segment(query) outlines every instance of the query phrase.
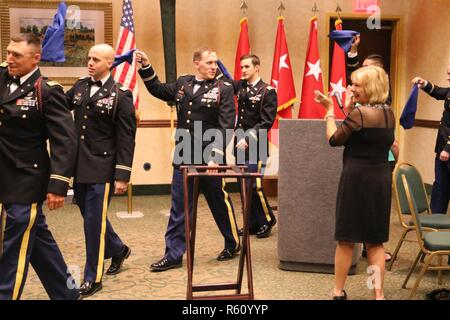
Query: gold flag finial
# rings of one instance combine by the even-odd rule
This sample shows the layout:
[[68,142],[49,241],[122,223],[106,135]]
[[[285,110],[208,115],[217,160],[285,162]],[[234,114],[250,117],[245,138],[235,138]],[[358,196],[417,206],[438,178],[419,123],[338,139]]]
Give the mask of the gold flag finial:
[[313,5],[312,11],[314,15],[318,15],[317,14],[319,11],[318,7],[316,2],[314,2],[314,7]]
[[341,16],[340,14],[342,11],[341,7],[340,7],[339,3],[337,3],[336,12],[338,16],[339,20],[341,20]]
[[279,12],[279,16],[282,16],[282,12],[286,10],[286,9],[282,1],[280,1],[280,6],[278,8]]
[[249,5],[247,5],[245,0],[243,0],[240,7],[242,15],[245,17],[247,12],[248,6]]

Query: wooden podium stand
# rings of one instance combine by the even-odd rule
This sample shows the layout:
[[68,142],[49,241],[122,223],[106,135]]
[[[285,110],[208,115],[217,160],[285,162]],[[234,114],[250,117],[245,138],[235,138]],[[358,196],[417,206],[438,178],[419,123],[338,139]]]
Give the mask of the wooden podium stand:
[[[186,235],[187,265],[188,276],[187,291],[187,299],[190,300],[254,300],[250,245],[249,238],[249,216],[252,194],[252,183],[254,179],[261,177],[261,173],[251,173],[245,172],[246,167],[242,166],[220,166],[213,172],[207,170],[212,168],[207,166],[182,166],[181,168],[183,175],[183,186],[185,191],[188,190],[188,180],[193,178],[192,227],[190,223],[189,200],[189,192],[184,192],[185,231]],[[200,177],[240,178],[241,196],[243,207],[243,228],[242,247],[239,262],[237,281],[233,283],[209,284],[193,284],[193,276],[195,249],[197,212],[197,207],[200,188],[199,181]],[[224,290],[235,290],[235,294],[224,295],[194,296],[193,292],[219,291]],[[242,287],[244,267],[244,262],[246,265],[248,288],[248,293],[242,293]],[[249,183],[244,182],[249,179]]]

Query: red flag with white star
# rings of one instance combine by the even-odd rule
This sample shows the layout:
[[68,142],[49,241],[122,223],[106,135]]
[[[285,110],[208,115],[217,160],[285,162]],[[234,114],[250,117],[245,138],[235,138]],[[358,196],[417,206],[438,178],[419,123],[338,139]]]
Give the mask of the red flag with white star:
[[278,119],[292,119],[292,106],[297,101],[294,82],[293,75],[284,27],[284,17],[278,17],[278,26],[273,63],[271,81],[271,85],[277,90],[278,104],[278,114],[271,131],[269,133],[269,140],[278,147]]
[[320,60],[318,44],[318,25],[317,16],[316,16],[311,19],[310,24],[309,41],[306,56],[303,80],[302,89],[302,93],[298,118],[309,119],[323,119],[326,112],[322,106],[314,100],[314,93],[316,89],[323,93],[323,86],[322,73],[320,65]]
[[[330,78],[330,84],[329,88],[330,96],[332,96],[334,104],[334,109],[335,115],[337,119],[344,119],[345,117],[344,113],[340,109],[336,96],[338,95],[342,104],[346,103],[345,102],[345,96],[347,84],[346,83],[346,64],[345,53],[343,49],[336,43],[334,43],[333,55],[332,60]],[[342,20],[338,19],[335,23],[335,30],[342,30]]]
[[241,57],[250,53],[250,47],[248,31],[248,21],[246,17],[245,17],[241,19],[240,24],[240,34],[235,58],[235,62],[234,79],[238,80],[242,78],[242,72],[240,64],[240,61]]

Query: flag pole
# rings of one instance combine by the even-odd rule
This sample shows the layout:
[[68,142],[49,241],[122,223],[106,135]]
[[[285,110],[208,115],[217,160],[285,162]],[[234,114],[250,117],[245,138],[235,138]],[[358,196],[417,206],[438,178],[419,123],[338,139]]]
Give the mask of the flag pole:
[[[132,23],[127,23],[126,25],[120,24],[119,32],[119,36],[117,44],[116,53],[120,56],[125,56],[125,60],[130,66],[129,70],[132,70],[132,79],[136,79],[136,66],[134,63],[136,46],[135,44],[133,14],[131,0],[123,0],[122,21],[128,20]],[[133,211],[133,190],[132,192],[133,185],[130,177],[130,180],[127,185],[127,211],[122,211],[116,212],[116,217],[126,219],[133,218],[141,218],[144,216],[143,212],[137,211]],[[135,91],[137,95],[137,87],[134,85],[130,87],[131,82],[124,81],[123,86],[130,90],[133,93],[133,102],[135,109],[136,124],[139,124],[140,118],[140,113],[137,109],[138,97],[134,95]],[[119,78],[125,75],[126,79],[129,75],[127,70],[126,73],[121,73],[126,69],[122,69],[122,72],[119,74],[114,71],[113,74],[114,80],[118,82]],[[119,49],[119,45],[124,39],[127,45]]]

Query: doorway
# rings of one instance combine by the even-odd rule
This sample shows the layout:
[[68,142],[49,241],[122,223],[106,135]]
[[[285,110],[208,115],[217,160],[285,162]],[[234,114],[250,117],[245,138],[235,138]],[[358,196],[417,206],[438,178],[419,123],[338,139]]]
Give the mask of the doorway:
[[[398,98],[397,82],[399,78],[398,66],[399,64],[399,58],[397,54],[399,45],[399,29],[400,17],[381,17],[381,22],[380,29],[376,29],[372,30],[367,27],[367,15],[340,15],[343,22],[343,30],[353,30],[359,32],[361,36],[361,41],[358,47],[358,52],[359,62],[361,66],[366,57],[372,54],[378,54],[382,56],[384,61],[385,69],[389,76],[390,80],[390,87],[392,99],[392,107],[397,119],[398,112],[398,108],[397,104]],[[328,32],[334,31],[335,21],[339,18],[335,15],[331,15],[328,20]],[[333,42],[329,41],[328,62],[328,70],[331,71],[331,58],[333,54]],[[351,76],[347,74],[347,79]],[[328,72],[328,80],[330,73]]]

